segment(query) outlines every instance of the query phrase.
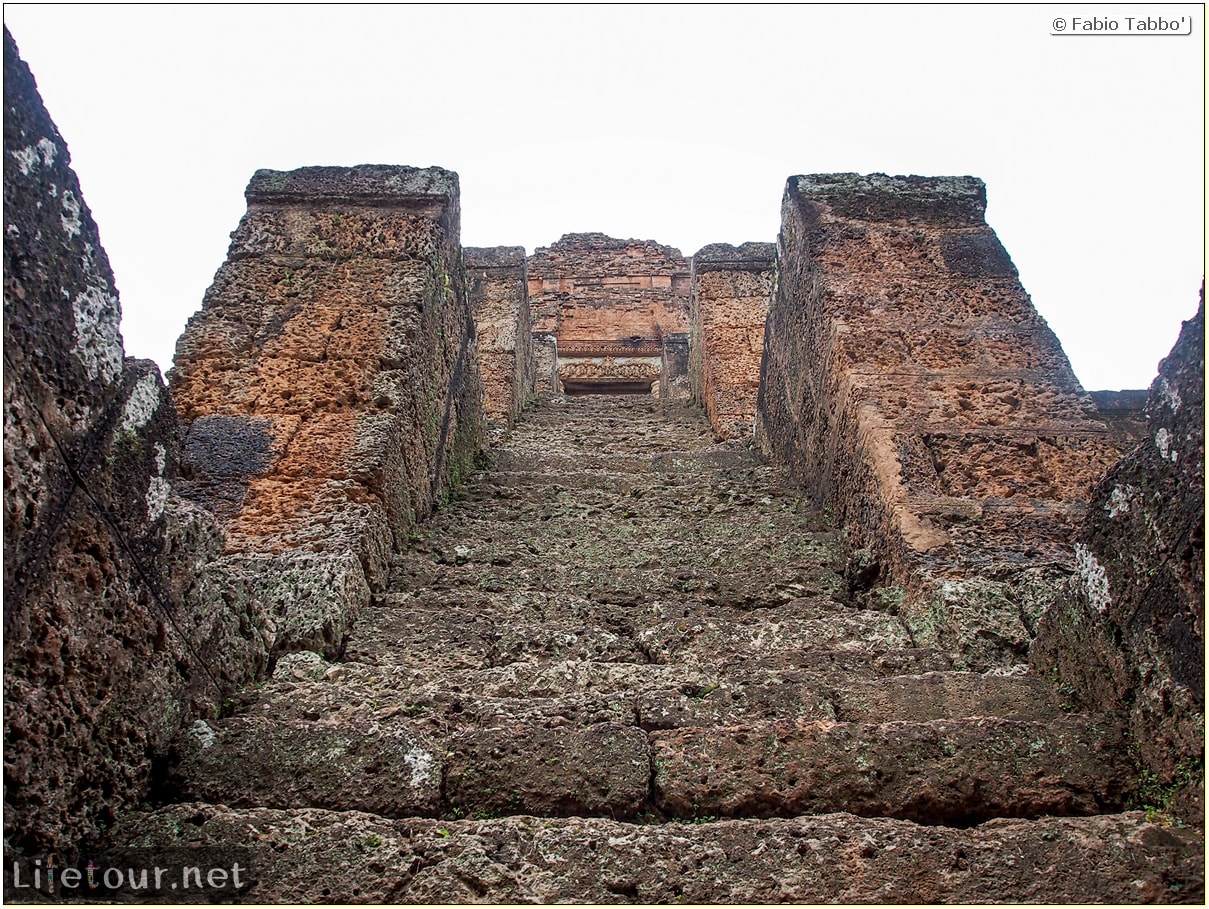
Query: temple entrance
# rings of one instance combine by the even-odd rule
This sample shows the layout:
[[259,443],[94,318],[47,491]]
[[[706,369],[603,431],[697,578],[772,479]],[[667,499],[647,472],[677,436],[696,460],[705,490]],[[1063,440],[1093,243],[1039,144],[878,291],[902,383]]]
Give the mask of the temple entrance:
[[536,348],[537,388],[572,397],[599,395],[647,396],[662,399],[688,399],[688,323],[691,277],[689,263],[678,250],[649,240],[617,239],[598,233],[567,234],[550,247],[539,247],[525,262],[531,333]]
[[628,339],[593,340],[575,340],[558,345],[556,370],[562,393],[569,396],[602,395],[658,395],[661,372],[662,343],[660,339],[635,337]]
[[599,381],[563,380],[563,393],[568,396],[603,395],[651,395],[653,391],[654,380],[603,380]]

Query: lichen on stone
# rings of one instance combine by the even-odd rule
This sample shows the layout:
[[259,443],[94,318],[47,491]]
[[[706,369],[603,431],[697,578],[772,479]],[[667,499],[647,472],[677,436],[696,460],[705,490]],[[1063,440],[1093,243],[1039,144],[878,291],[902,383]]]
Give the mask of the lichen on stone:
[[190,733],[197,741],[202,749],[212,748],[217,740],[217,733],[204,719],[199,719],[194,722],[190,728]]
[[1076,543],[1075,548],[1075,562],[1077,575],[1081,580],[1083,591],[1091,605],[1102,615],[1106,612],[1111,602],[1108,578],[1105,570],[1090,549],[1082,543]]
[[98,285],[89,285],[74,298],[72,305],[75,322],[75,338],[73,353],[84,367],[89,378],[103,382],[112,382],[120,373],[123,356],[121,340],[118,328],[120,315],[117,297]]
[[118,428],[119,433],[135,432],[145,426],[151,419],[161,404],[161,383],[158,375],[150,371],[139,379],[127,400]]
[[80,216],[82,209],[79,201],[71,190],[64,188],[61,204],[64,212],[61,216],[62,227],[69,239],[73,239],[81,233],[82,223]]
[[1137,494],[1137,489],[1129,484],[1122,484],[1113,486],[1108,502],[1103,506],[1111,518],[1116,518],[1124,514],[1129,514],[1134,498]]

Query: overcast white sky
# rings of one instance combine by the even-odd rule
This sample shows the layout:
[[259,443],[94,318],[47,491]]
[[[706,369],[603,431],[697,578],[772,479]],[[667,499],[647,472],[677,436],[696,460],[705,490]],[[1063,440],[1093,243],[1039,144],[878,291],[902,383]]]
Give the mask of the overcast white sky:
[[[776,239],[784,179],[793,174],[836,171],[977,175],[988,184],[988,216],[1020,270],[1023,281],[1089,389],[1147,386],[1195,305],[1204,270],[1204,25],[1201,5],[873,6],[65,6],[5,4],[4,17],[68,146],[117,276],[127,352],[170,366],[176,339],[224,259],[229,236],[245,209],[243,190],[255,169],[381,163],[446,166],[461,175],[463,244],[546,246],[566,232],[591,230],[671,244],[689,256],[706,243]],[[1190,37],[1051,36],[1055,19],[1160,15],[1192,21]]]

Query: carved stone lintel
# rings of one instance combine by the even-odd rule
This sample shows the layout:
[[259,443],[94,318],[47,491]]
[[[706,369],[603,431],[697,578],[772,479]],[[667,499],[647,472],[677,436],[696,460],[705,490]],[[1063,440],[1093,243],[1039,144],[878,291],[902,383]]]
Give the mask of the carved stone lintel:
[[623,380],[655,381],[660,378],[661,366],[658,358],[627,358],[601,357],[599,358],[578,358],[572,361],[560,360],[557,370],[559,379],[606,381]]

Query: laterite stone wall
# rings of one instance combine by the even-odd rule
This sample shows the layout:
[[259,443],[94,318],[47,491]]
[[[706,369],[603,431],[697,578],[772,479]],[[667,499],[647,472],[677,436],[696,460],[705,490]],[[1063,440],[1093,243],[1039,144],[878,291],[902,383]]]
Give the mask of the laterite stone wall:
[[778,283],[766,330],[757,433],[765,449],[786,465],[850,532],[849,582],[855,592],[901,612],[918,645],[945,647],[970,669],[1015,664],[1025,659],[1039,620],[1071,561],[1070,536],[1085,514],[1092,488],[1121,454],[1119,438],[1110,432],[1075,377],[1055,335],[1033,307],[1004,248],[984,219],[985,189],[977,178],[834,174],[790,177],[783,201]]

